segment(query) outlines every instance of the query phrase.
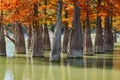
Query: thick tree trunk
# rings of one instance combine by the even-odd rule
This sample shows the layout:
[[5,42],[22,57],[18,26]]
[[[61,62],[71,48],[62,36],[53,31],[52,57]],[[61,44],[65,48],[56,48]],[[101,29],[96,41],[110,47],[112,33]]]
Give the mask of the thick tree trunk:
[[50,61],[59,61],[60,60],[61,50],[61,34],[62,20],[62,0],[56,0],[58,1],[58,5],[57,16],[57,20],[55,28],[54,36],[52,42],[52,46],[50,54]]
[[[33,37],[32,41],[33,39],[32,51],[33,57],[43,57],[43,49],[42,36],[42,26],[39,26],[39,21],[35,19],[33,22],[33,30],[32,39]],[[38,5],[36,4],[34,4],[34,15],[35,17],[38,16]]]
[[104,51],[104,45],[103,32],[101,22],[101,17],[99,16],[97,16],[96,27],[96,34],[95,39],[94,52],[97,53],[103,53]]
[[70,58],[76,58],[83,57],[83,39],[82,30],[80,22],[80,7],[76,5],[78,4],[74,4],[74,11],[73,24],[72,28],[73,28],[70,32],[70,36],[68,46],[68,50],[67,57]]
[[[103,33],[101,21],[101,17],[99,16],[97,16],[96,23],[96,34],[95,38],[94,51],[96,53],[103,53],[104,51],[104,44]],[[101,0],[98,0],[98,6],[102,5],[101,4]],[[100,11],[98,9],[97,13],[98,15]]]
[[[83,39],[84,42],[83,47],[84,45],[83,49],[84,47],[84,53],[85,55],[89,55],[93,54],[93,49],[91,37],[91,29],[89,21],[89,11],[90,10],[86,9],[86,23],[84,37],[84,41]],[[86,3],[88,7],[88,0],[86,0]]]
[[[64,33],[63,42],[62,51],[63,53],[67,53],[67,48],[68,50],[67,46],[68,47],[69,33],[70,30],[68,28],[68,22],[66,22],[64,28]],[[65,18],[68,18],[68,12],[69,11],[65,10]]]
[[32,49],[33,57],[43,57],[43,48],[42,37],[41,26],[36,26],[34,27],[33,36],[33,45]]
[[[50,50],[51,49],[50,40],[49,34],[47,26],[47,20],[46,15],[47,15],[46,11],[46,7],[44,10],[45,18],[45,22],[43,28],[43,48],[46,50]],[[47,7],[47,0],[45,0],[44,3]]]
[[4,33],[4,29],[2,23],[0,23],[0,56],[6,56],[6,45]]
[[114,45],[114,41],[113,37],[112,26],[110,21],[110,17],[108,15],[105,19],[105,26],[104,39],[105,40],[104,43],[104,47],[105,51],[113,51]]
[[17,54],[25,54],[26,53],[26,49],[25,44],[24,34],[21,23],[17,22],[15,22],[15,30],[16,28],[15,33],[15,49]]
[[51,49],[50,40],[49,34],[47,26],[47,24],[44,24],[43,33],[43,48],[46,50],[50,50]]
[[28,28],[28,49],[31,49],[31,43],[32,39],[31,41],[32,35],[32,29],[30,25]]

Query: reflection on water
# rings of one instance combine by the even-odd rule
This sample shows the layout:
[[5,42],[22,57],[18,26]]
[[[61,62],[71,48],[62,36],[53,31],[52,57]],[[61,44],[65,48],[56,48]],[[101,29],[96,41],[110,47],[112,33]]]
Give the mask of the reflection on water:
[[120,56],[119,51],[115,51],[113,55],[103,55],[87,56],[81,59],[62,59],[60,63],[51,63],[47,61],[49,60],[48,58],[44,58],[40,59],[39,58],[23,57],[14,57],[10,58],[0,57],[0,80],[120,80]]

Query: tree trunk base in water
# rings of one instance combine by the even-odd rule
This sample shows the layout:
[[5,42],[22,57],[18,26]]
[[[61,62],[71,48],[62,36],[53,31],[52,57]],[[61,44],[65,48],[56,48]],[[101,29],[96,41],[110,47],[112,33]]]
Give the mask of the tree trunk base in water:
[[104,45],[105,52],[106,51],[108,52],[113,51],[113,45]]
[[6,54],[4,53],[0,53],[0,56],[6,56]]
[[94,51],[94,53],[104,53],[104,49],[103,46],[95,46]]
[[42,54],[36,54],[32,55],[32,57],[44,57],[44,55]]
[[[52,55],[54,56],[50,55],[51,56],[49,60],[51,62],[59,62],[60,60],[60,55],[56,54]],[[51,53],[50,52],[50,54],[51,54]]]
[[87,50],[84,49],[84,53],[83,51],[84,55],[93,55],[94,53],[93,52],[93,48],[91,47],[92,48],[87,48]]
[[69,52],[68,51],[67,58],[82,58],[83,56],[83,51],[82,50],[76,51],[78,50],[73,50]]

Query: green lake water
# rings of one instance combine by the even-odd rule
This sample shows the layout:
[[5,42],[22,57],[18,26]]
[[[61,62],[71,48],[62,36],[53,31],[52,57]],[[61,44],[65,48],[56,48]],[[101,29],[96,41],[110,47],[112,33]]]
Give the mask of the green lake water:
[[120,51],[115,51],[115,53],[113,54],[99,54],[92,56],[85,56],[84,58],[80,59],[68,59],[62,58],[60,63],[52,63],[48,61],[50,59],[46,58],[36,58],[20,56],[14,57],[0,57],[0,80],[120,80]]

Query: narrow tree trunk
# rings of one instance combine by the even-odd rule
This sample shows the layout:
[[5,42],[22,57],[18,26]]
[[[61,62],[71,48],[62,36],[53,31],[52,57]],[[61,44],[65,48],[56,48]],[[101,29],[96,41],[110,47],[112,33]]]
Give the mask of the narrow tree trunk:
[[74,4],[74,11],[73,24],[72,28],[73,28],[70,32],[70,36],[68,46],[68,51],[67,56],[68,58],[72,58],[83,57],[83,39],[82,30],[80,22],[80,7],[76,5],[78,4]]
[[[66,22],[64,28],[64,33],[63,42],[62,51],[63,53],[67,53],[67,49],[68,45],[69,35],[68,22]],[[65,18],[68,18],[68,12],[69,11],[65,10]]]
[[117,34],[115,28],[113,31],[114,41],[114,43],[117,43]]
[[114,42],[113,35],[112,28],[110,20],[110,17],[108,15],[105,19],[105,30],[104,35],[105,33],[104,38],[105,41],[104,42],[104,47],[105,51],[113,51],[114,46]]
[[16,34],[15,39],[15,45],[16,53],[21,54],[25,54],[26,53],[26,49],[25,44],[24,34],[21,23],[17,22],[15,24],[16,33],[15,36]]
[[4,29],[1,21],[0,26],[0,56],[6,56],[6,45],[4,33]]
[[[49,34],[47,26],[47,20],[46,15],[47,15],[46,11],[46,7],[44,10],[45,18],[45,22],[43,28],[43,48],[46,50],[50,50],[51,49],[50,40]],[[47,5],[47,0],[45,0],[45,5]]]
[[32,39],[31,41],[32,35],[32,31],[31,24],[28,28],[28,49],[31,49],[31,43]]
[[[33,30],[32,39],[33,37],[32,51],[33,57],[43,57],[43,49],[42,36],[42,26],[39,26],[39,22],[36,18],[33,22]],[[38,5],[36,4],[34,4],[34,16],[37,17],[38,15]]]
[[[104,51],[104,44],[103,33],[101,21],[101,17],[99,16],[97,16],[96,23],[96,34],[95,39],[94,52],[97,53],[103,53]],[[98,7],[101,3],[101,0],[98,0]],[[97,11],[97,13],[98,15],[100,11]]]
[[60,60],[61,50],[61,34],[62,20],[62,0],[57,0],[58,2],[58,8],[57,13],[57,17],[56,21],[57,19],[56,23],[54,35],[52,42],[52,46],[50,54],[50,61],[59,61]]
[[[84,41],[83,47],[84,46],[84,53],[85,55],[90,55],[90,54],[93,54],[93,46],[92,46],[92,40],[91,40],[91,27],[90,27],[90,23],[89,23],[89,10],[88,9],[86,9],[86,26],[85,26],[84,40],[83,41]],[[88,6],[88,0],[86,0],[86,4],[87,4],[87,6]],[[88,8],[88,7],[87,7]]]

